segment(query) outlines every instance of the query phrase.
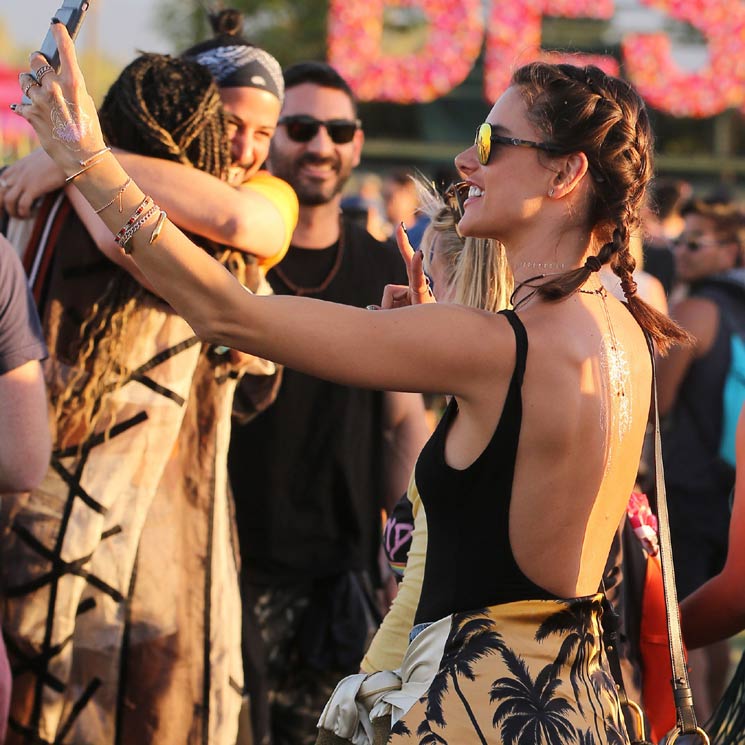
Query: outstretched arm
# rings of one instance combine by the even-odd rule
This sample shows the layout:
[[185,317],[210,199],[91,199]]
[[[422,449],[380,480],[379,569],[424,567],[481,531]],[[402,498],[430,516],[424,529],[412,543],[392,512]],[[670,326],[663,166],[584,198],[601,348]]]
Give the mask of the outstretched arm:
[[140,284],[150,292],[157,293],[151,284],[133,260],[122,252],[114,241],[111,232],[103,221],[94,211],[83,195],[74,186],[67,186],[66,194],[82,223],[98,248],[109,260],[125,269]]
[[[166,221],[157,243],[151,245],[157,214],[131,240],[132,257],[158,293],[205,339],[283,363],[313,375],[359,387],[420,392],[449,392],[467,399],[490,389],[496,376],[510,375],[514,361],[514,337],[507,321],[473,309],[432,304],[387,311],[370,311],[299,297],[256,297],[247,292],[226,270],[185,237],[170,221]],[[105,205],[129,177],[112,155],[96,155],[104,145],[95,108],[86,90],[69,36],[62,24],[52,26],[63,62],[59,76],[50,71],[38,86],[30,75],[21,75],[21,86],[28,89],[32,104],[17,106],[18,113],[33,124],[45,149],[69,177],[81,171],[81,165],[93,157],[92,165],[74,179],[77,187],[95,209]],[[123,214],[133,214],[145,195],[134,183],[123,196]],[[112,232],[117,233],[122,223],[117,205],[102,210],[101,217]],[[33,55],[31,64],[35,70],[45,63],[41,55]]]
[[[166,210],[173,221],[185,229],[214,241],[267,259],[280,258],[288,247],[297,217],[297,200],[290,186],[271,176],[275,183],[271,192],[263,187],[267,175],[262,176],[262,184],[254,186],[249,182],[236,188],[200,170],[175,162],[117,151],[117,156],[127,172]],[[29,216],[35,199],[64,186],[65,174],[43,150],[39,149],[5,169],[0,184],[0,199],[3,207],[10,215],[24,218]],[[88,217],[80,212],[76,204],[76,210],[87,225]]]

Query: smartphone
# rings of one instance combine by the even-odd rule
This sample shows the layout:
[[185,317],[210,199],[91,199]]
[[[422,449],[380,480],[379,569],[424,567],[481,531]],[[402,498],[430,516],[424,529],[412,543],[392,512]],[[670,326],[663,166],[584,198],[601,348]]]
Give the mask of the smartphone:
[[[55,15],[66,27],[72,39],[76,38],[89,7],[89,0],[64,0],[62,6],[56,11]],[[56,72],[59,72],[60,60],[56,42],[50,29],[46,35],[39,50]],[[29,99],[24,96],[23,103],[30,103]]]

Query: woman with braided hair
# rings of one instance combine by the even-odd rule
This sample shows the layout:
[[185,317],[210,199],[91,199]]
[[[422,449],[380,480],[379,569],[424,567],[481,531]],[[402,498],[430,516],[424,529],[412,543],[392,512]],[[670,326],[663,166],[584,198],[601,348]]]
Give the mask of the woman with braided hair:
[[[427,517],[428,535],[424,575],[410,644],[397,675],[354,676],[342,682],[320,719],[321,741],[347,741],[502,743],[628,743],[615,686],[601,651],[598,590],[611,541],[625,509],[635,478],[649,409],[652,367],[645,331],[662,351],[686,336],[678,327],[635,298],[628,244],[652,170],[652,136],[645,107],[631,86],[592,68],[535,63],[519,69],[477,132],[476,143],[458,156],[455,163],[470,187],[459,229],[463,235],[501,240],[515,279],[513,310],[495,313],[453,304],[415,303],[428,292],[421,280],[410,283],[411,307],[369,311],[298,297],[252,296],[168,222],[144,221],[126,248],[142,272],[203,337],[276,360],[308,373],[348,384],[384,389],[451,393],[453,399],[416,465],[415,479]],[[32,102],[15,109],[35,127],[44,147],[95,207],[128,179],[120,165],[105,151],[69,38],[61,25],[52,27],[64,59],[60,74],[48,73],[37,87],[30,74],[20,78]],[[85,113],[91,126],[74,139],[75,152],[57,138],[49,125],[52,111],[73,124]],[[609,261],[622,281],[631,313],[603,289],[596,272]],[[125,194],[125,216],[150,203],[138,188]],[[101,215],[111,231],[121,230],[122,217],[109,207]],[[35,72],[45,63],[37,54],[30,63]],[[377,699],[369,721],[359,715]],[[406,244],[401,226],[396,238]]]
[[[50,351],[49,380],[57,441],[46,481],[23,503],[4,504],[10,535],[3,543],[4,631],[11,651],[14,685],[9,742],[132,743],[160,742],[234,745],[241,698],[240,600],[225,477],[233,391],[241,372],[269,373],[275,368],[246,356],[237,365],[232,355],[200,342],[189,325],[162,300],[134,279],[104,224],[72,184],[45,202],[46,228],[27,257]],[[225,178],[231,162],[226,115],[210,71],[196,62],[148,53],[134,60],[112,85],[99,112],[107,143]],[[200,249],[234,270],[246,267],[241,254],[196,237]],[[127,181],[101,202],[120,215],[133,184]],[[121,268],[101,255],[99,248],[121,264]]]

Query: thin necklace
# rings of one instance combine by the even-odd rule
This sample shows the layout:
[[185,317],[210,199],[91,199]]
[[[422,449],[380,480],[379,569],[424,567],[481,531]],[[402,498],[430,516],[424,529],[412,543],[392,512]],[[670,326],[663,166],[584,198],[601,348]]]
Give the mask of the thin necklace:
[[593,290],[588,290],[580,288],[579,291],[580,293],[590,295],[599,295],[604,299],[607,295],[607,291],[604,286],[598,288]]
[[298,296],[304,296],[320,294],[327,289],[340,270],[344,249],[344,229],[343,222],[340,220],[339,229],[339,237],[337,243],[337,250],[334,262],[329,272],[322,282],[318,286],[312,287],[307,287],[299,285],[292,281],[278,265],[272,268],[275,274],[292,293]]

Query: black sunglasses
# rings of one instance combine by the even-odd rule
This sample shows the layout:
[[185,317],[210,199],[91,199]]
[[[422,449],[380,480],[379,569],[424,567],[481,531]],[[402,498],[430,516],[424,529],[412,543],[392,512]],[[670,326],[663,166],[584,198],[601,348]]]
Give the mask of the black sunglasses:
[[716,240],[703,240],[684,236],[680,236],[673,240],[673,244],[684,248],[691,252],[697,252],[699,249],[718,246],[719,242]]
[[289,115],[279,119],[279,124],[285,126],[288,137],[295,142],[305,143],[311,141],[318,133],[321,126],[325,128],[334,144],[345,144],[351,142],[357,130],[361,125],[361,120],[334,119],[322,121],[308,115]]
[[511,146],[544,150],[548,152],[559,152],[558,148],[551,144],[498,135],[492,133],[492,124],[485,122],[478,126],[474,144],[477,148],[478,158],[481,165],[487,165],[490,157],[492,143]]

